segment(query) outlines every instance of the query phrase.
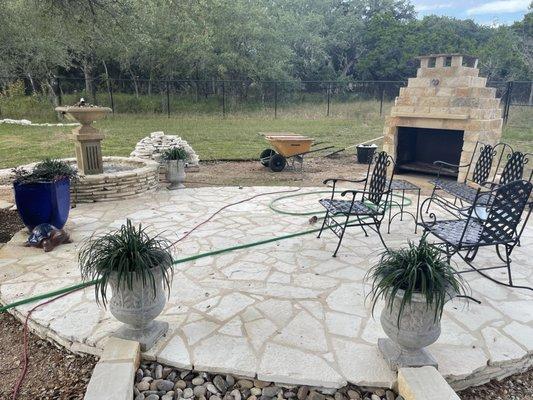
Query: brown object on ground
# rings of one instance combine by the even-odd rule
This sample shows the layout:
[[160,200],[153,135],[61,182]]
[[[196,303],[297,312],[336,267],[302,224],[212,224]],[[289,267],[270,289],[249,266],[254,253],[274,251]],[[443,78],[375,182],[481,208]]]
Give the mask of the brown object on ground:
[[24,226],[16,210],[12,210],[0,209],[0,243],[4,243],[8,242],[15,233],[21,230]]
[[530,370],[523,373],[512,376],[501,381],[493,381],[481,386],[468,388],[458,393],[458,394],[462,400],[479,400],[483,399],[492,400],[533,400],[533,369]]
[[[83,399],[86,388],[97,360],[93,355],[76,355],[64,349],[58,348],[54,345],[30,333],[29,342],[29,368],[17,400],[66,400]],[[22,356],[23,344],[23,326],[9,314],[3,313],[0,317],[0,372],[2,378],[0,382],[0,399],[10,399],[13,387],[20,372],[19,364]]]

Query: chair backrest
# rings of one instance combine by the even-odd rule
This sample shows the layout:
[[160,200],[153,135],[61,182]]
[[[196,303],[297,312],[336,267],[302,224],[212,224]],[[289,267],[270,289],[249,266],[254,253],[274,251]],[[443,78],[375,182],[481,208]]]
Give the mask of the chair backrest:
[[525,180],[517,180],[501,186],[495,190],[491,196],[491,201],[487,217],[483,224],[483,229],[481,235],[481,240],[486,243],[504,243],[512,240],[516,232],[523,213],[530,200],[533,184]]
[[482,184],[487,181],[490,174],[495,153],[494,147],[490,145],[481,143],[477,143],[476,146],[477,148],[479,144],[479,156],[476,162],[472,176],[472,182],[478,184]]
[[[521,180],[523,178],[525,166],[529,162],[529,158],[532,154],[516,151],[508,154],[506,163],[502,171],[499,182],[502,185],[504,185],[517,180]],[[528,179],[531,180],[531,177]]]
[[374,204],[374,205],[379,206],[384,193],[389,190],[392,179],[388,180],[387,177],[387,171],[391,163],[392,159],[384,150],[374,155],[373,162],[374,166],[367,187],[364,188],[370,192],[372,192],[365,198]]

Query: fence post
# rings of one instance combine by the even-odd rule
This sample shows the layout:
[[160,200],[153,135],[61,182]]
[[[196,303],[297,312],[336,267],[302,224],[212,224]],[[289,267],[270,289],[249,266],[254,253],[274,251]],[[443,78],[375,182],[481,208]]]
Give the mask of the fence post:
[[108,75],[107,78],[107,85],[110,103],[113,115],[115,114],[115,110],[113,92],[111,82],[111,81]]
[[223,117],[225,117],[226,113],[225,95],[225,81],[222,81],[222,109]]
[[277,81],[275,81],[274,84],[274,117],[276,120],[277,116],[277,103],[278,99],[277,86]]
[[328,83],[327,88],[327,111],[326,116],[329,117],[330,115],[330,106],[331,88],[331,83]]
[[167,117],[170,118],[170,85],[168,79],[166,82],[166,93],[167,111]]
[[60,77],[56,77],[57,86],[58,96],[58,102],[59,106],[62,106],[62,92],[60,84]]
[[509,81],[508,83],[507,81],[507,87],[505,99],[504,109],[503,120],[503,124],[506,125],[508,121],[509,113],[512,97],[511,98],[513,87],[513,81]]
[[383,114],[383,110],[384,94],[384,88],[383,84],[380,84],[381,91],[380,102],[380,118]]

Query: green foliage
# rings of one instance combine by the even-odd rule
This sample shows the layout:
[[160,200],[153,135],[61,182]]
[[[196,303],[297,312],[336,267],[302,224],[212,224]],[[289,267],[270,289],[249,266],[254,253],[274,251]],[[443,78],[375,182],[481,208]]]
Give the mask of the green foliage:
[[144,286],[151,286],[154,297],[156,293],[156,278],[153,271],[159,270],[163,278],[164,285],[169,293],[172,277],[173,258],[169,250],[169,242],[157,236],[151,237],[142,226],[135,227],[129,219],[119,230],[98,237],[89,239],[82,248],[78,257],[82,277],[85,281],[98,280],[95,286],[96,301],[106,306],[109,280],[116,277],[119,288],[132,290],[134,280],[141,280]]
[[[423,54],[447,52],[465,52],[480,56],[482,72],[496,79],[525,79],[531,76],[531,12],[513,26],[487,27],[471,21],[432,15],[418,20],[412,2],[405,0],[287,0],[282,2],[270,0],[148,0],[73,1],[69,0],[4,0],[0,17],[0,75],[24,76],[30,89],[58,101],[52,88],[54,74],[85,77],[85,90],[92,94],[93,78],[106,75],[133,80],[134,91],[138,94],[143,79],[208,79],[244,80],[247,86],[264,80],[286,80],[403,79],[414,74],[414,57]],[[137,107],[132,100],[131,109]]]
[[78,171],[65,161],[50,159],[45,159],[35,165],[31,171],[28,171],[22,168],[16,168],[13,170],[15,177],[14,181],[18,184],[26,184],[44,182],[51,182],[66,178],[72,181],[78,180]]
[[48,99],[44,96],[39,94],[27,95],[25,93],[25,86],[23,80],[16,80],[6,86],[4,90],[0,90],[0,118],[23,119],[27,119],[36,114],[49,121],[53,121],[56,117]]
[[168,161],[177,160],[184,160],[188,159],[188,155],[184,148],[178,147],[173,147],[168,149],[167,149],[163,152],[162,156],[162,160]]
[[418,244],[409,242],[408,247],[397,250],[387,250],[382,254],[379,262],[368,271],[366,278],[372,281],[372,288],[369,295],[373,303],[373,309],[379,299],[386,299],[386,306],[391,310],[395,300],[395,296],[403,291],[398,319],[398,325],[406,305],[410,303],[414,294],[419,294],[426,298],[427,308],[433,308],[435,312],[435,321],[440,320],[446,301],[452,296],[466,292],[466,285],[459,274],[455,274],[454,270],[440,250],[426,241],[427,237],[423,236]]

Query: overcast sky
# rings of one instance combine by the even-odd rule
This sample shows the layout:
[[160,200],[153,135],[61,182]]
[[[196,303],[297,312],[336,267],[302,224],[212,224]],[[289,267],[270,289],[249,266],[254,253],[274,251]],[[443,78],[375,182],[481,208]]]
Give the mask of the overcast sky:
[[452,16],[461,19],[472,19],[479,23],[488,24],[508,24],[521,19],[526,12],[531,0],[498,0],[494,1],[470,0],[412,0],[420,17],[425,15],[432,14]]

